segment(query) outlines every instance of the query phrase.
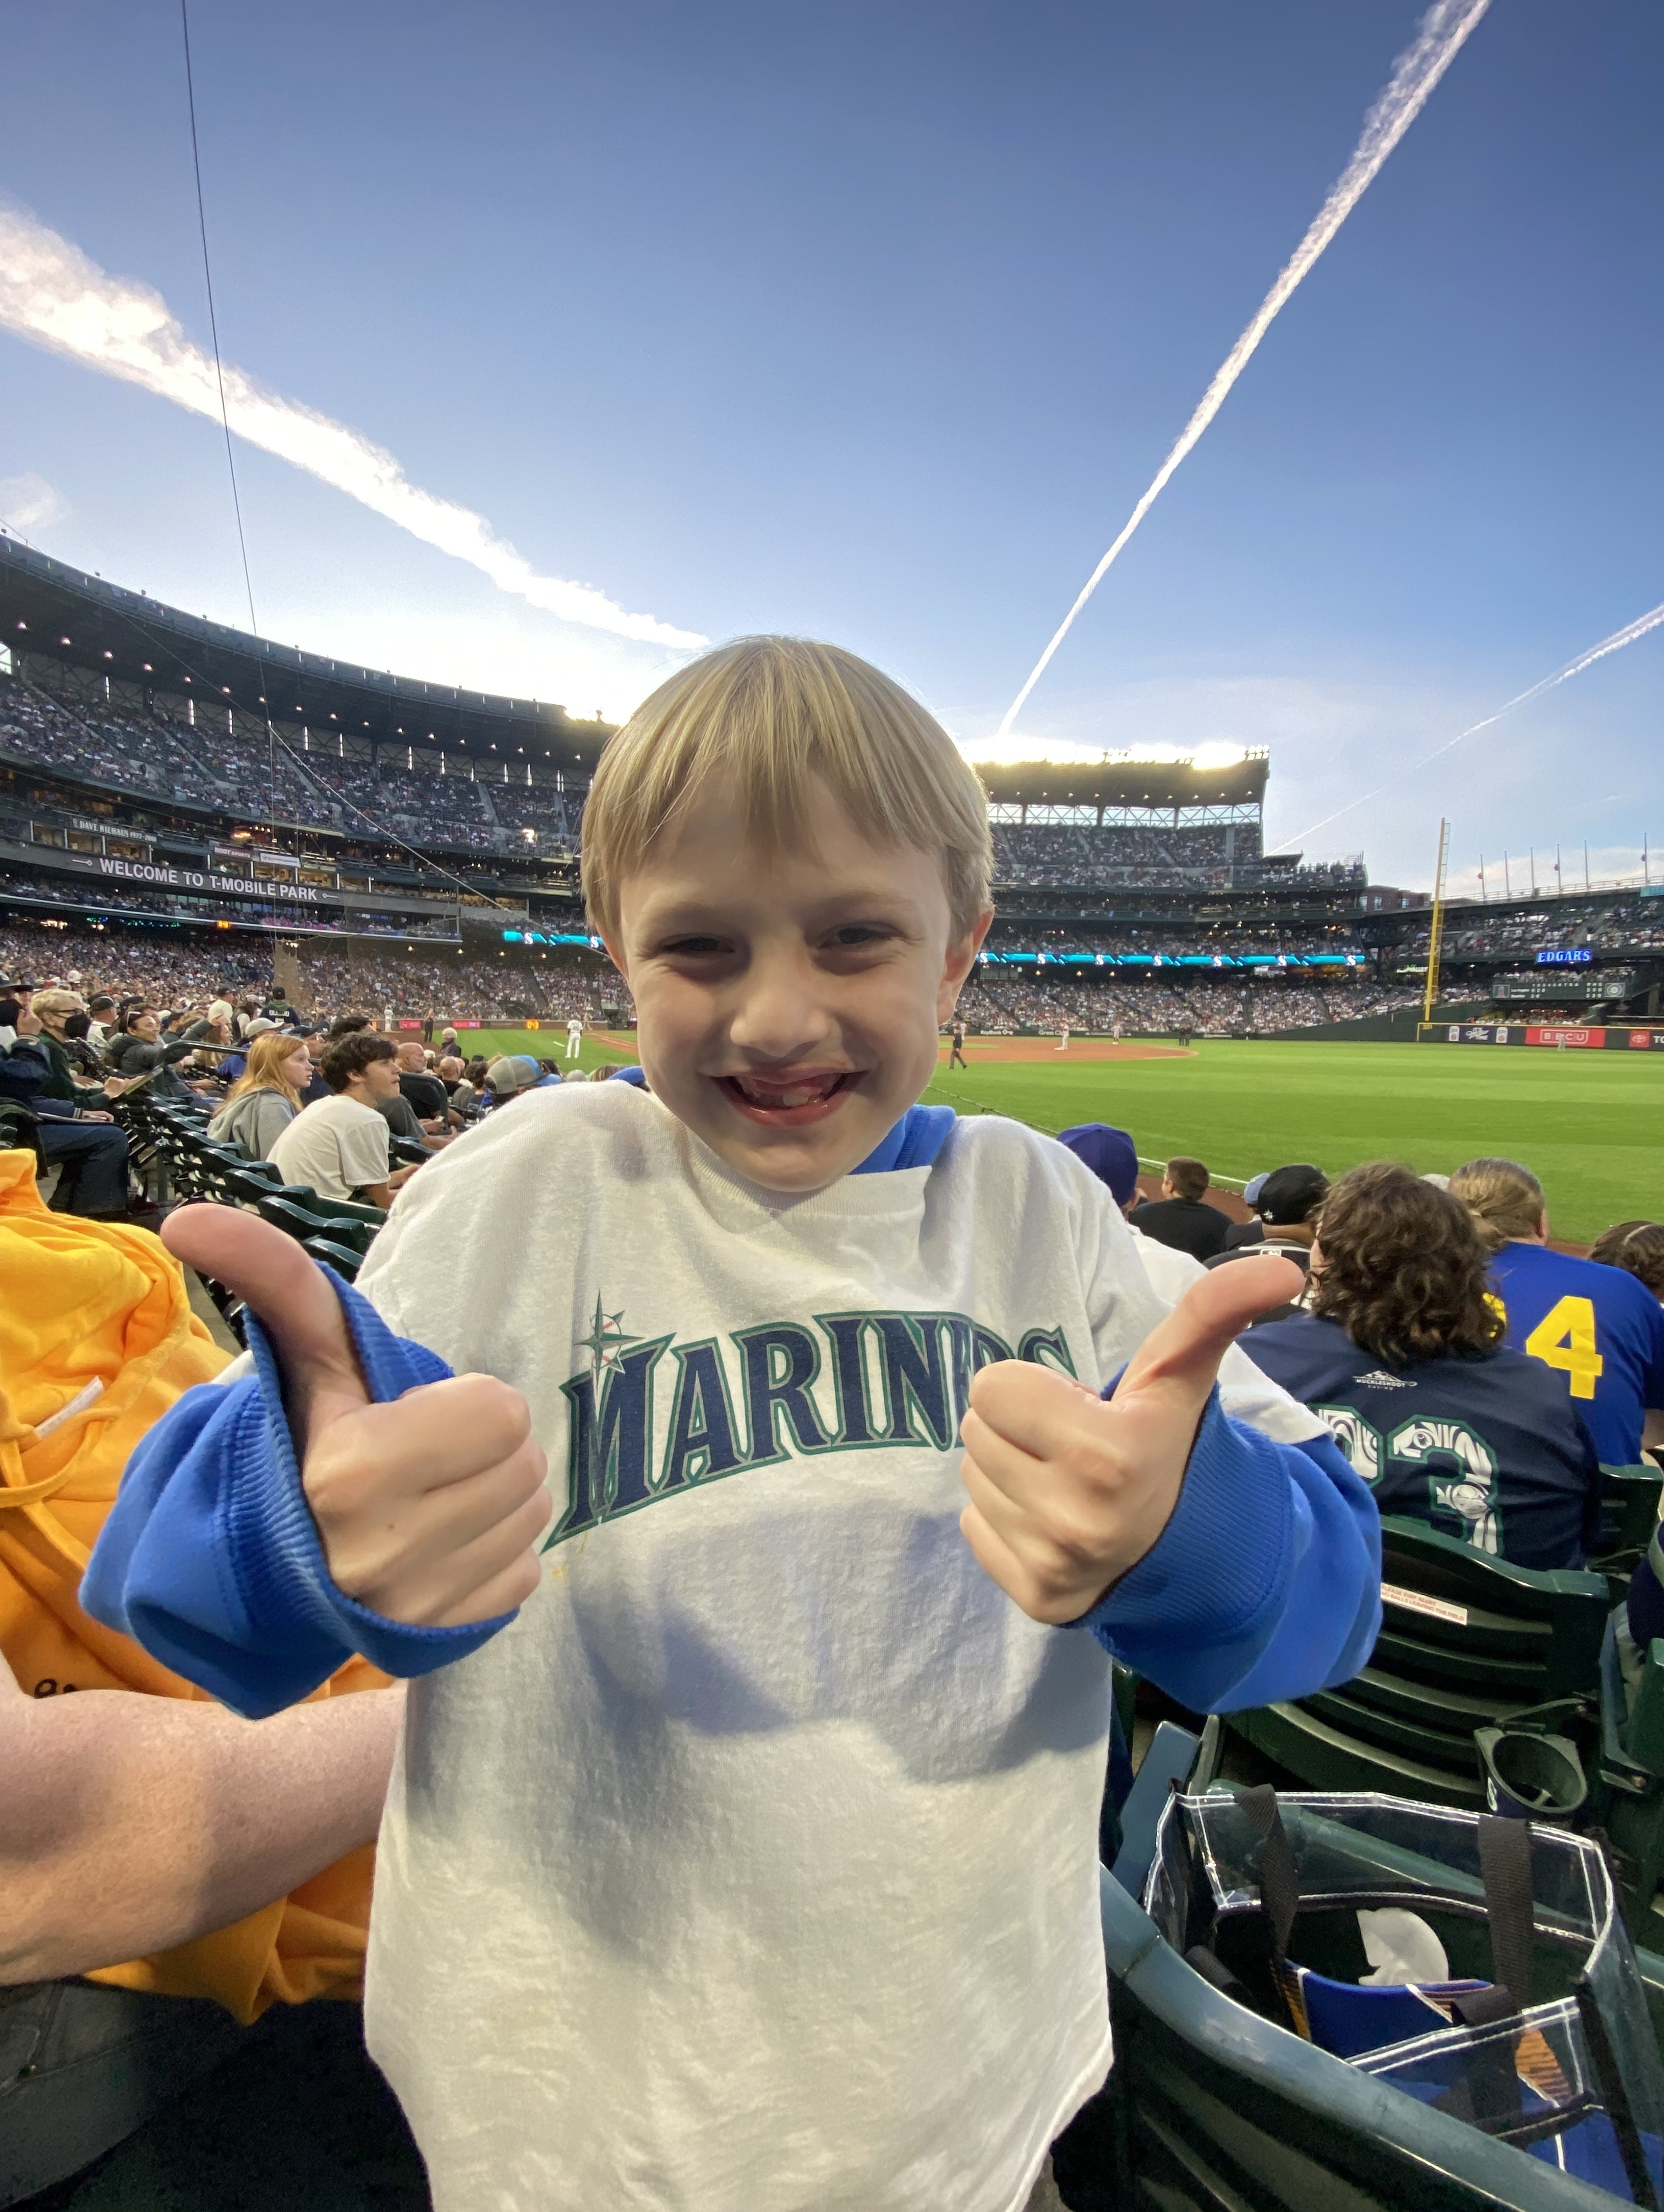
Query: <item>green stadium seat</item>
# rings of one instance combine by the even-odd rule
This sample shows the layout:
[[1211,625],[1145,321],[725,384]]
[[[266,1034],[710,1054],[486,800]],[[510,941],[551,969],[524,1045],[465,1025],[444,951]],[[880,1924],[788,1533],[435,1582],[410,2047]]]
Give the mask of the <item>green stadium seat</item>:
[[1605,1562],[1614,1555],[1639,1554],[1646,1549],[1659,1517],[1661,1497],[1664,1495],[1664,1472],[1649,1462],[1629,1466],[1602,1466],[1603,1497],[1600,1529],[1596,1548],[1597,1556]]
[[1372,1790],[1469,1809],[1484,1809],[1484,1792],[1473,1731],[1540,1717],[1543,1707],[1572,1705],[1595,1693],[1611,1595],[1605,1577],[1590,1571],[1530,1570],[1493,1558],[1416,1521],[1382,1517],[1384,1620],[1370,1662],[1351,1682],[1301,1699],[1225,1716],[1226,1725],[1307,1787],[1347,1791]]
[[315,1261],[330,1268],[350,1282],[354,1280],[362,1264],[363,1254],[335,1239],[321,1235],[307,1237],[302,1247]]
[[[1600,1753],[1592,1812],[1604,1830],[1627,1924],[1636,1942],[1664,1947],[1664,1898],[1659,1891],[1664,1875],[1664,1640],[1654,1640],[1644,1657],[1634,1701],[1630,1701],[1620,1656],[1620,1609],[1612,1615],[1601,1653]],[[1664,2026],[1664,2002],[1655,2014],[1655,2024]]]

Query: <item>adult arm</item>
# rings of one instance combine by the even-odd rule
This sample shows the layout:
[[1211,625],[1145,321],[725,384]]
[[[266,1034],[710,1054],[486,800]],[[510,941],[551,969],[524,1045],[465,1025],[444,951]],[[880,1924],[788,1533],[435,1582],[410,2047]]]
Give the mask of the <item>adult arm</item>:
[[32,1699],[0,1665],[0,1984],[72,1975],[169,1948],[223,1928],[283,1896],[375,1834],[402,1719],[403,1690],[369,1691],[296,1708],[260,1728],[214,1705],[108,1690]]

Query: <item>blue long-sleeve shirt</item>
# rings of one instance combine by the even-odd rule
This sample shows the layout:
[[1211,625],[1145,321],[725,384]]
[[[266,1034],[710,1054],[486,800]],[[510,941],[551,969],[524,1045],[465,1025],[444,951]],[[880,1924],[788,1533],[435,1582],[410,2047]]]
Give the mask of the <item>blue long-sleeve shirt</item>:
[[[134,1637],[154,1656],[244,1715],[264,1717],[305,1696],[356,1650],[393,1675],[418,1676],[476,1650],[514,1618],[512,1613],[461,1628],[424,1628],[387,1620],[335,1587],[304,1496],[274,1355],[257,1319],[247,1327],[255,1373],[229,1385],[204,1384],[185,1395],[135,1452],[83,1579],[81,1601],[94,1617]],[[1329,1437],[1283,1443],[1224,1414],[1215,1392],[1198,1428],[1178,1504],[1159,1542],[1076,1626],[1192,1711],[1232,1710],[1275,1701],[1351,1678],[1367,1660],[1380,1623],[1380,1518],[1367,1491]],[[395,1334],[363,1297],[333,1276],[371,1397],[382,1403],[452,1371],[430,1350]]]

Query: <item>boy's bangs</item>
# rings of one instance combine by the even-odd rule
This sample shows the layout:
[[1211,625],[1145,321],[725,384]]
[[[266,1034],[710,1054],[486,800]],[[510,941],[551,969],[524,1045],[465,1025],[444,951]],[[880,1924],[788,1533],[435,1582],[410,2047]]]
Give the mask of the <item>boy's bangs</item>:
[[591,914],[604,928],[616,921],[618,888],[713,776],[728,778],[738,793],[747,841],[765,849],[814,850],[814,781],[824,782],[862,832],[884,844],[907,843],[940,857],[955,932],[963,932],[987,904],[991,862],[985,797],[974,774],[936,720],[892,680],[852,654],[810,641],[762,637],[721,648],[681,671],[648,700],[606,745],[584,814],[582,878]]

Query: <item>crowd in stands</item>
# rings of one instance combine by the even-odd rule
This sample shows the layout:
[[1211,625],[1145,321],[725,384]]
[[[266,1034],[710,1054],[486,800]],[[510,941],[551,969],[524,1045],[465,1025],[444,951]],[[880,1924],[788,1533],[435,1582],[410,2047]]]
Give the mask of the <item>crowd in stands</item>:
[[350,835],[383,830],[414,844],[485,852],[502,852],[527,826],[560,845],[576,837],[575,799],[546,787],[496,783],[497,763],[475,779],[452,757],[442,774],[429,753],[386,756],[378,765],[332,753],[321,732],[312,752],[302,752],[291,731],[276,744],[243,721],[228,728],[222,707],[205,696],[190,723],[161,710],[137,716],[106,705],[69,702],[9,676],[0,675],[0,752],[143,796],[186,799],[241,817],[254,807],[277,819],[329,827]]
[[1018,980],[1010,970],[981,969],[962,995],[961,1008],[970,1026],[986,1034],[1010,1034],[1026,1027],[1055,1031],[1065,1023],[1076,1033],[1111,1034],[1118,1024],[1126,1036],[1188,1032],[1202,1038],[1219,1038],[1314,1026],[1387,1014],[1419,1003],[1420,993],[1405,988],[1379,985],[1361,976],[1316,984],[1204,977],[1179,983],[1151,979],[1124,983],[1076,979],[1062,970],[1054,981]]
[[[1474,921],[1465,915],[1445,927],[1442,941],[1445,957],[1588,947],[1593,951],[1664,947],[1664,899],[1638,895],[1609,903],[1557,900],[1551,904]],[[1430,924],[1424,924],[1405,939],[1405,954],[1427,951]]]
[[[994,823],[995,884],[1020,883],[1046,886],[1226,883],[1229,875],[1226,830],[1216,827],[1178,828]],[[1259,857],[1258,830],[1240,824],[1233,841],[1237,864],[1245,865]]]

